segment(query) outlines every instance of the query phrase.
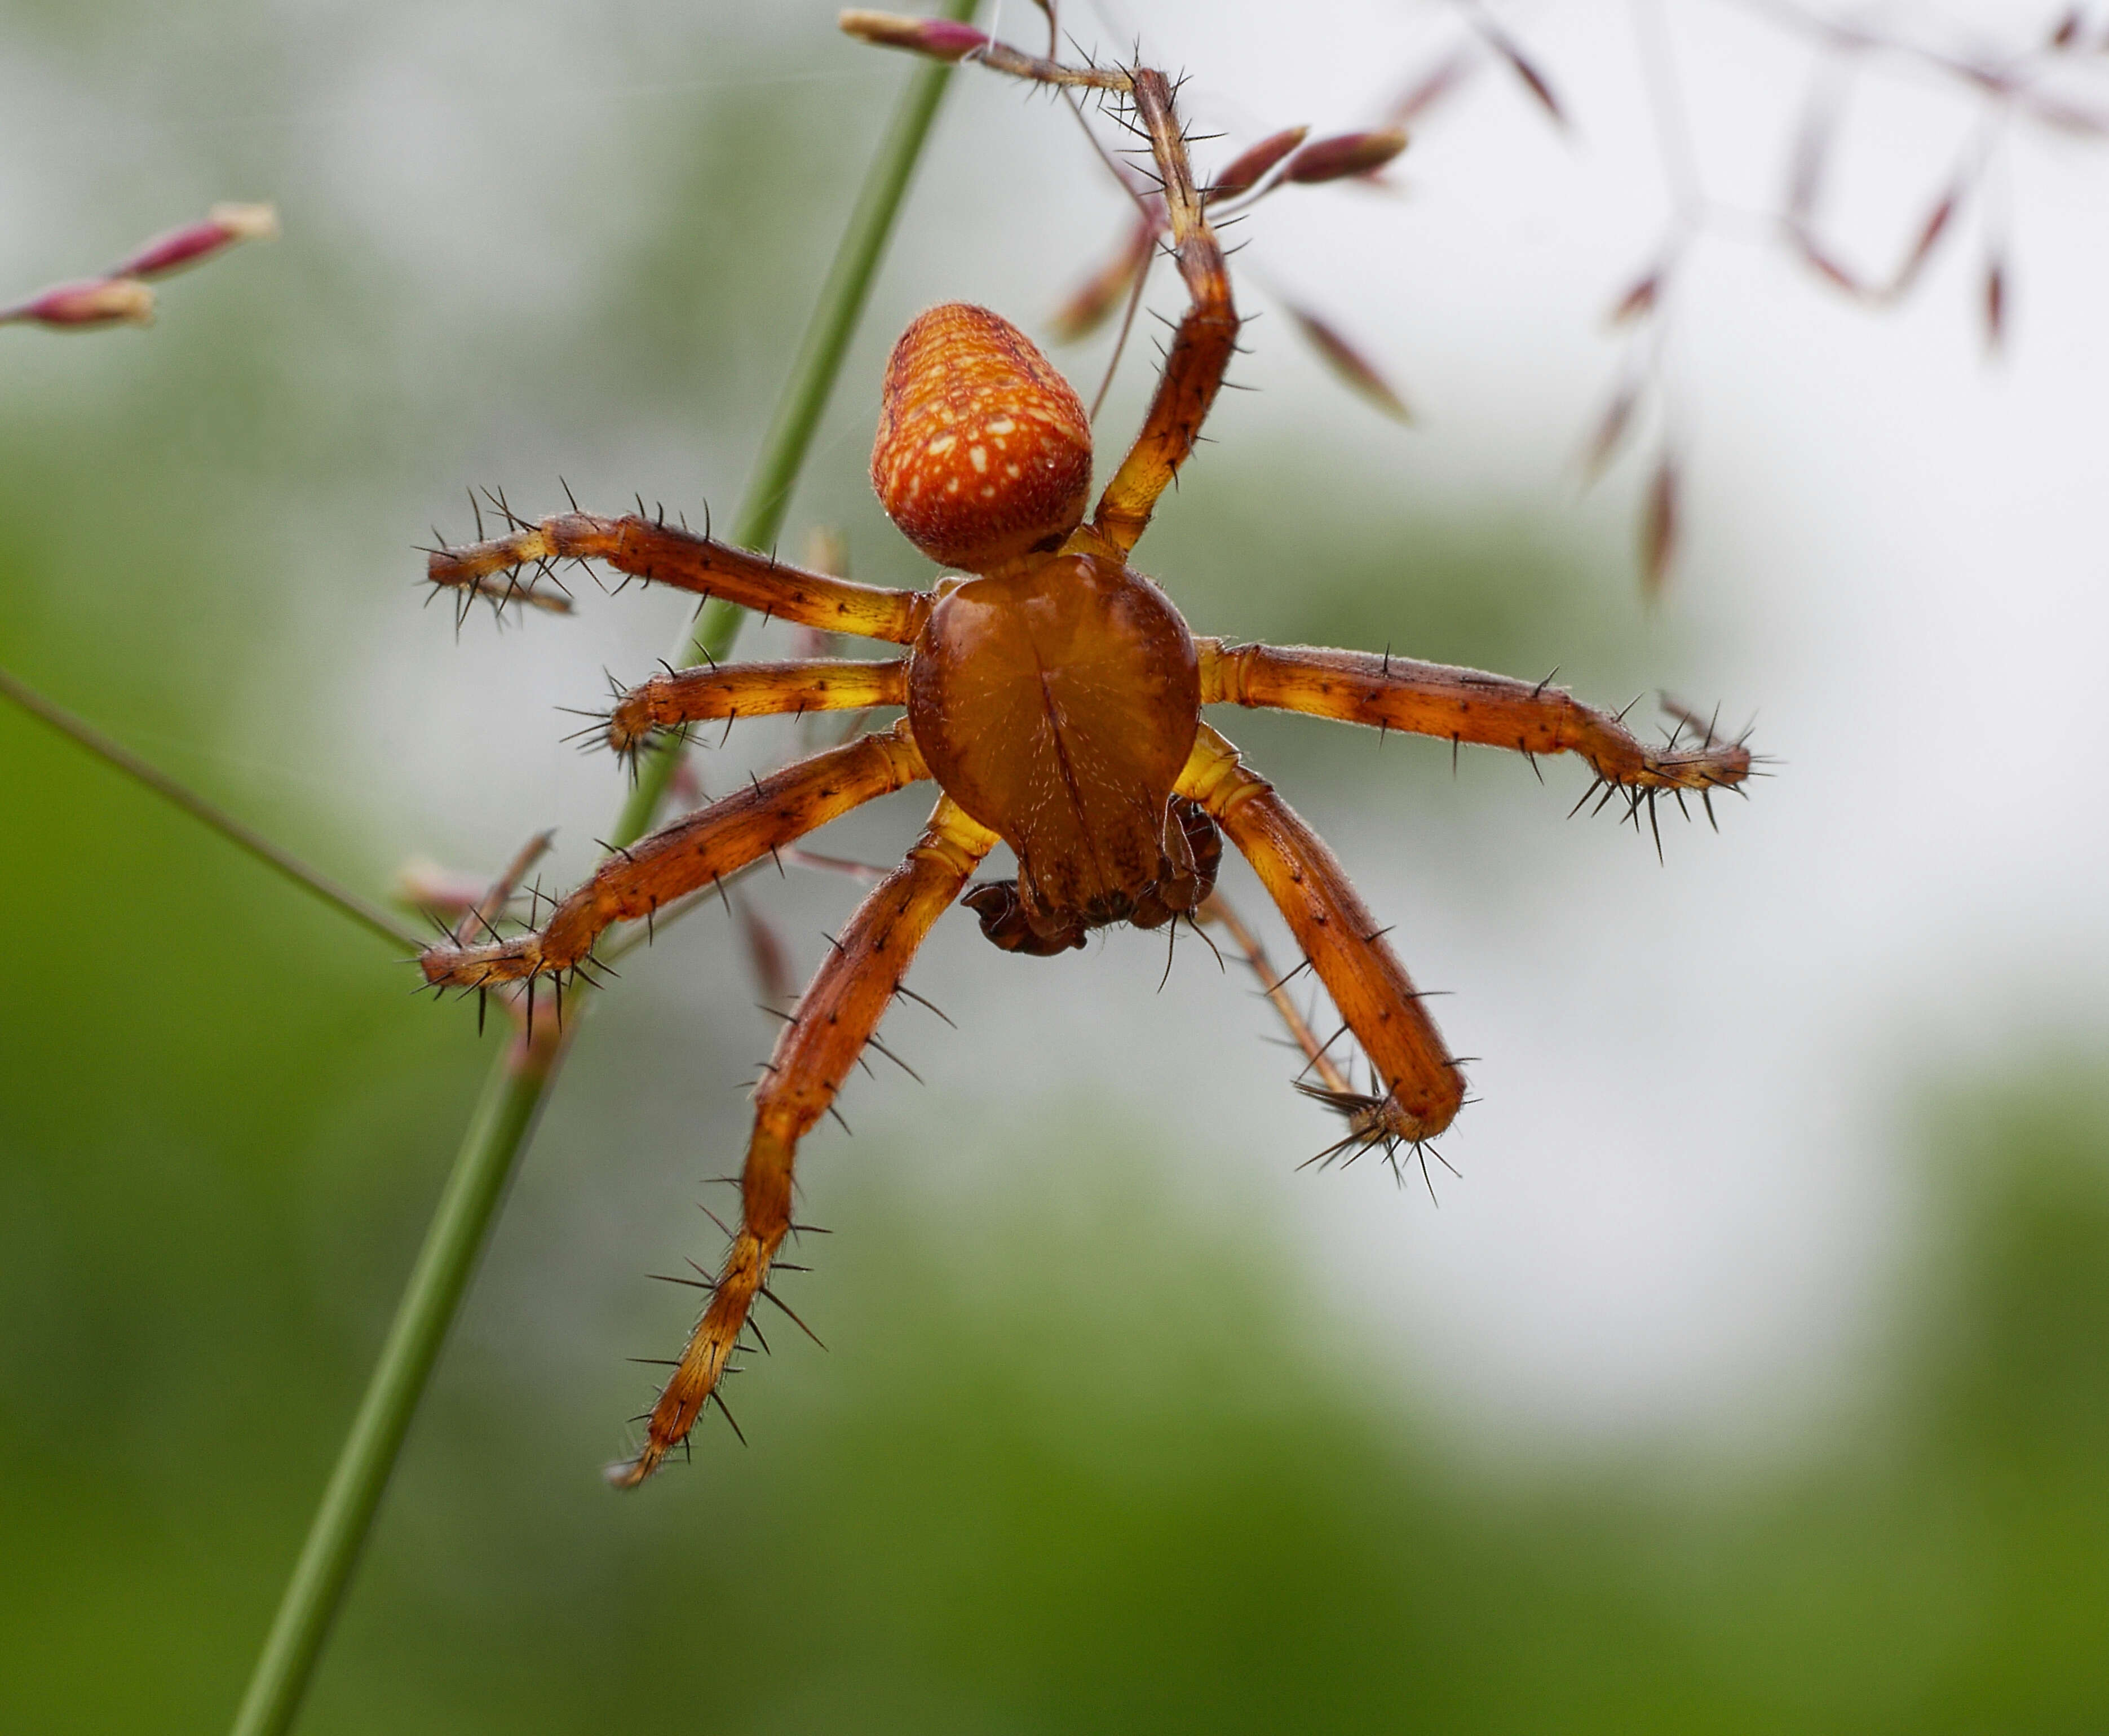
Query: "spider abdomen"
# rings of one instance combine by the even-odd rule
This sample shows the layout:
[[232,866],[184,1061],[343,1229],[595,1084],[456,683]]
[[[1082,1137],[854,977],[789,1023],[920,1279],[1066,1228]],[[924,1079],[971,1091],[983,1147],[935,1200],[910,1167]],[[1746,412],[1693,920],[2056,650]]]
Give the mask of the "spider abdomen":
[[951,566],[984,573],[1059,543],[1083,517],[1091,477],[1092,453],[1089,416],[1068,382],[1016,327],[987,309],[957,302],[932,308],[917,318],[898,340],[887,364],[871,466],[873,484],[889,517],[930,558]]
[[1047,929],[1127,920],[1158,883],[1192,874],[1191,858],[1168,814],[1173,786],[1192,749],[1199,725],[1200,687],[1197,652],[1182,618],[1156,586],[1109,560],[1086,554],[1054,557],[1021,574],[968,580],[940,600],[911,655],[910,725],[935,778],[961,807],[1010,844],[1020,860],[1019,898]]

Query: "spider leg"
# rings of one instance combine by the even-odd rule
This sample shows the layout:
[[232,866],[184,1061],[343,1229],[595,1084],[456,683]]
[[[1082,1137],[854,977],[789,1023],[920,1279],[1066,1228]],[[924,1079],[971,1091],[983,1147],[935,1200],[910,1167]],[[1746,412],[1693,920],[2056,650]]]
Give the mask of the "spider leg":
[[675,822],[604,859],[593,877],[558,905],[540,930],[477,946],[435,945],[419,958],[427,983],[438,986],[474,988],[573,969],[586,960],[598,936],[615,922],[644,920],[677,898],[715,882],[860,805],[930,775],[904,723],[892,730],[812,755]]
[[1218,639],[1199,639],[1203,701],[1280,710],[1518,751],[1528,756],[1573,752],[1585,759],[1603,785],[1630,791],[1709,790],[1739,785],[1750,775],[1754,757],[1742,743],[1718,737],[1705,723],[1676,711],[1681,728],[1695,728],[1698,738],[1687,746],[1645,744],[1628,731],[1616,715],[1581,704],[1563,688],[1470,670],[1357,652],[1300,647],[1228,646]]
[[1359,1091],[1332,1051],[1345,1027],[1322,1042],[1289,992],[1288,983],[1307,966],[1279,976],[1257,936],[1217,891],[1194,912],[1199,922],[1223,928],[1289,1033],[1290,1045],[1302,1053],[1306,1062],[1291,1081],[1294,1089],[1342,1116],[1346,1133],[1298,1166],[1327,1167],[1338,1160],[1350,1163],[1371,1148],[1381,1148],[1395,1175],[1404,1179],[1397,1150],[1401,1143],[1419,1144],[1395,1102],[1381,1091]]
[[510,534],[459,548],[431,551],[427,575],[435,585],[472,592],[487,591],[492,575],[567,558],[600,561],[621,572],[709,597],[717,597],[802,625],[905,644],[915,640],[934,601],[928,593],[881,588],[815,573],[635,515],[610,518],[574,512],[518,526]]
[[[1190,304],[1176,330],[1142,430],[1103,493],[1095,514],[1094,529],[1123,555],[1133,548],[1146,528],[1156,503],[1190,457],[1235,350],[1240,324],[1223,254],[1194,182],[1169,79],[1149,68],[1069,68],[991,41],[976,49],[974,57],[990,69],[1041,84],[1113,91],[1131,100],[1139,130],[1150,145],[1170,232],[1171,249],[1188,292]],[[851,34],[898,47],[922,46],[915,22],[872,13],[846,12],[841,24]]]
[[1300,1088],[1304,1078],[1315,1075],[1318,1086],[1329,1093],[1352,1094],[1353,1084],[1330,1052],[1330,1044],[1321,1043],[1292,997],[1287,984],[1298,973],[1278,974],[1256,933],[1241,918],[1219,890],[1213,890],[1194,913],[1198,922],[1224,928],[1237,952],[1260,985],[1260,992],[1269,1001],[1289,1034],[1292,1044],[1305,1057],[1305,1065],[1296,1077]]
[[829,951],[782,1034],[755,1095],[755,1117],[742,1178],[742,1216],[704,1310],[650,1416],[646,1443],[636,1458],[610,1470],[610,1480],[625,1488],[639,1484],[687,1436],[713,1394],[757,1297],[765,1294],[771,1260],[791,1225],[793,1170],[797,1142],[832,1106],[837,1091],[894,999],[918,946],[997,839],[946,797],[938,801],[924,834],[900,866],[869,894]]
[[1464,1097],[1464,1081],[1403,967],[1329,848],[1264,780],[1244,768],[1235,747],[1204,723],[1176,789],[1202,804],[1252,864],[1346,1023],[1382,1080],[1384,1096],[1371,1100],[1383,1122],[1380,1137],[1418,1142],[1440,1132],[1452,1121]]
[[1240,324],[1224,257],[1195,186],[1169,83],[1160,72],[1141,68],[1133,74],[1132,99],[1154,156],[1170,224],[1172,249],[1190,303],[1176,330],[1142,430],[1101,496],[1094,517],[1097,530],[1124,552],[1132,548],[1146,528],[1155,504],[1193,451],[1202,425],[1217,395],[1233,354]]
[[654,730],[672,729],[692,722],[777,714],[860,710],[906,704],[907,661],[899,660],[874,662],[832,661],[760,663],[691,669],[659,674],[622,694],[607,717],[606,742],[620,755],[635,753]]

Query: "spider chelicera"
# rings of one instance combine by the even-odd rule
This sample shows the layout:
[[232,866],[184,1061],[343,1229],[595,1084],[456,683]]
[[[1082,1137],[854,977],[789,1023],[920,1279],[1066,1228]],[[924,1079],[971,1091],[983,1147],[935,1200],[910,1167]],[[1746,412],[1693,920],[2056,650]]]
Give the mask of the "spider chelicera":
[[[941,791],[922,837],[860,904],[807,987],[756,1089],[738,1225],[687,1345],[650,1414],[644,1447],[611,1477],[635,1486],[684,1441],[716,1387],[791,1228],[794,1154],[874,1035],[933,922],[964,894],[988,939],[1007,951],[1051,955],[1122,921],[1149,929],[1192,917],[1210,895],[1225,833],[1252,865],[1373,1070],[1372,1089],[1357,1093],[1329,1066],[1319,1095],[1348,1121],[1338,1151],[1416,1147],[1450,1125],[1465,1082],[1393,951],[1325,845],[1200,714],[1208,705],[1262,706],[1538,755],[1576,752],[1634,812],[1657,795],[1737,787],[1750,771],[1749,752],[1702,729],[1691,745],[1644,746],[1613,718],[1545,683],[1345,650],[1241,645],[1194,636],[1165,593],[1127,564],[1157,502],[1192,450],[1233,351],[1240,318],[1163,74],[1147,69],[1076,69],[987,43],[976,57],[1027,80],[1113,93],[1149,143],[1161,182],[1171,247],[1189,296],[1140,434],[1090,512],[1090,423],[1077,394],[1019,330],[987,309],[954,303],[924,313],[899,340],[887,368],[871,475],[887,513],[919,548],[954,572],[926,592],[883,589],[799,569],[644,518],[569,512],[431,559],[437,584],[499,595],[513,570],[573,557],[802,625],[905,646],[903,657],[711,666],[661,674],[622,697],[608,718],[607,740],[621,752],[702,719],[903,706],[895,727],[810,756],[615,852],[535,931],[484,944],[435,945],[421,959],[429,984],[476,990],[578,972],[611,924],[643,920],[874,799],[928,778]],[[999,841],[1016,854],[1017,878],[967,887]]]

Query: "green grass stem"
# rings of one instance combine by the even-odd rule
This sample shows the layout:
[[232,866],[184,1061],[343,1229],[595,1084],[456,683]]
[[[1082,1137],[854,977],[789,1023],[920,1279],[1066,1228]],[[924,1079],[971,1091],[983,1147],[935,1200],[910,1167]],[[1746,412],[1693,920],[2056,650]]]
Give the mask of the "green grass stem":
[[257,831],[4,670],[0,670],[0,696],[184,812],[268,868],[380,937],[413,953],[424,946],[427,939],[368,901],[303,862]]
[[[510,1042],[487,1082],[417,1258],[377,1365],[344,1444],[233,1727],[234,1736],[280,1736],[293,1725],[415,1413],[512,1175],[558,1075],[567,1042],[535,1053]],[[773,545],[949,77],[950,67],[933,63],[916,67],[862,187],[736,518],[733,540],[756,549]],[[648,831],[678,764],[678,748],[664,748],[646,759],[610,839],[619,847]],[[744,611],[716,601],[703,606],[683,636],[675,661],[689,664],[729,652]],[[591,999],[581,988],[566,998],[567,1028],[574,1032]],[[970,16],[974,0],[946,0],[946,16]]]

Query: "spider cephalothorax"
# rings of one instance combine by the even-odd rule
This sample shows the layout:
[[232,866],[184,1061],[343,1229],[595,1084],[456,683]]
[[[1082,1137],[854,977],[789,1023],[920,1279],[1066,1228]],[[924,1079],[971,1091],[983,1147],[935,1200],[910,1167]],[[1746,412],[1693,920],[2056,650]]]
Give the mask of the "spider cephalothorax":
[[[615,1477],[634,1485],[684,1441],[716,1388],[789,1229],[794,1153],[874,1034],[931,923],[963,894],[990,940],[1010,952],[1055,954],[1114,922],[1153,928],[1201,912],[1225,924],[1257,965],[1258,945],[1211,895],[1224,835],[1250,863],[1370,1065],[1371,1088],[1357,1091],[1268,979],[1316,1083],[1305,1089],[1344,1118],[1347,1134],[1320,1157],[1420,1144],[1451,1123],[1465,1083],[1393,949],[1322,841],[1200,715],[1208,705],[1261,706],[1536,754],[1577,752],[1635,814],[1657,795],[1740,787],[1751,756],[1703,728],[1691,745],[1652,747],[1549,684],[1354,652],[1195,638],[1166,594],[1127,564],[1156,503],[1186,458],[1220,386],[1239,329],[1230,284],[1160,73],[1067,67],[983,42],[978,57],[1018,77],[1111,93],[1127,102],[1162,178],[1164,219],[1190,304],[1176,332],[1143,429],[1086,518],[1092,450],[1088,419],[1074,392],[1021,331],[987,310],[955,303],[929,310],[904,334],[887,367],[871,470],[893,521],[932,558],[963,571],[925,592],[884,590],[801,570],[644,518],[571,512],[431,561],[436,583],[504,597],[495,575],[562,557],[602,561],[625,574],[908,648],[895,661],[779,663],[669,671],[622,696],[607,719],[607,741],[621,752],[704,719],[901,706],[895,727],[809,757],[613,854],[533,932],[428,950],[422,963],[430,984],[482,991],[587,968],[598,935],[716,883],[859,805],[926,778],[942,791],[921,838],[837,936],[756,1086],[739,1223],[689,1341],[651,1414],[644,1446]],[[960,41],[910,21],[845,15],[857,34],[959,57]],[[1018,877],[966,890],[974,869],[1000,841],[1016,853]]]

